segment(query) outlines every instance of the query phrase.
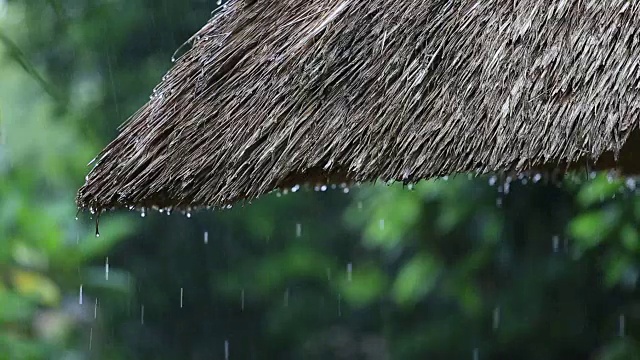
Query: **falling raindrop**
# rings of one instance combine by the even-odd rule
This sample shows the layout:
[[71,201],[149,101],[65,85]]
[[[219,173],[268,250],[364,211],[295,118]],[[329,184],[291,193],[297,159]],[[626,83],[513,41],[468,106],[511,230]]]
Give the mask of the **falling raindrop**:
[[145,311],[144,305],[141,305],[141,324],[144,325],[144,309]]
[[501,311],[500,307],[496,307],[493,312],[493,326],[492,326],[494,331],[498,329],[500,323]]
[[326,269],[327,279],[329,281],[331,281],[331,269],[329,268]]
[[296,237],[301,237],[302,233],[302,227],[301,223],[297,223],[296,226]]
[[559,240],[559,236],[557,235],[553,235],[552,238],[552,248],[554,253],[557,253],[559,249],[559,245],[560,241]]
[[289,303],[289,288],[287,288],[284,293],[284,306],[287,307],[288,307]]
[[352,263],[348,263],[347,266],[347,279],[350,283],[352,280]]
[[94,319],[98,318],[97,317],[98,307],[98,300],[96,297],[94,307]]
[[144,207],[141,209],[141,213],[140,215],[141,217],[145,217],[146,215],[146,209]]
[[105,280],[109,281],[109,259],[110,258],[106,257],[105,264]]
[[384,219],[380,219],[379,222],[379,226],[380,230],[384,230],[385,228],[385,221]]
[[244,311],[245,303],[245,291],[243,288],[241,291],[241,310]]
[[93,349],[92,348],[93,331],[93,330],[92,326],[90,329],[89,340],[89,350]]
[[228,360],[229,358],[229,342],[230,341],[226,340],[224,342],[224,348],[225,360]]
[[363,207],[363,205],[362,201],[358,201],[357,206],[358,210],[361,211],[362,211]]
[[183,302],[184,290],[181,286],[180,291],[180,308],[183,308]]
[[618,334],[620,337],[624,337],[625,335],[625,316],[626,315],[622,314],[619,316],[618,325]]
[[472,359],[475,360],[479,360],[479,350],[478,348],[474,348],[472,354]]
[[204,244],[208,244],[209,238],[208,240],[209,235],[208,237],[208,231],[205,231],[204,234]]
[[83,285],[80,285],[79,292],[79,305],[82,305],[83,303]]
[[341,294],[338,294],[338,315],[340,318],[342,314],[341,309]]

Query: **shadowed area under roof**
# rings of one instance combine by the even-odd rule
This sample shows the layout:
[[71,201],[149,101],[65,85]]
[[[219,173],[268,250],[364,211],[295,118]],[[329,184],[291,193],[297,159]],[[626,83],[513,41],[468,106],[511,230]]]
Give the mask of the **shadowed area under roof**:
[[128,206],[190,207],[221,206],[243,199],[252,199],[277,188],[307,182],[315,183],[384,180],[412,181],[461,172],[513,172],[560,167],[617,167],[626,172],[639,170],[638,119],[640,112],[640,3],[629,0],[591,1],[495,0],[489,1],[361,0],[232,1],[192,38],[192,48],[178,60],[153,93],[153,98],[125,123],[116,139],[103,150],[77,197],[79,207],[97,210]]

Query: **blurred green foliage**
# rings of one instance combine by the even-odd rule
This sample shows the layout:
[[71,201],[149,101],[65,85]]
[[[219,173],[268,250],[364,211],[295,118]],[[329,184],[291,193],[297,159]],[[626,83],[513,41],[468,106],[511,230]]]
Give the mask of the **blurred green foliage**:
[[0,359],[81,358],[115,358],[192,359],[229,358],[391,359],[458,358],[505,359],[635,359],[639,353],[640,300],[638,296],[640,204],[633,179],[613,179],[603,173],[583,183],[566,180],[563,186],[515,178],[506,187],[503,181],[461,176],[423,182],[411,189],[396,184],[268,196],[247,206],[216,213],[199,213],[188,219],[178,214],[108,214],[102,218],[99,239],[94,236],[93,222],[85,213],[76,222],[73,195],[88,169],[86,165],[115,134],[117,126],[147,100],[148,94],[170,65],[173,52],[208,19],[216,4],[204,1],[96,0],[36,1],[0,0]]

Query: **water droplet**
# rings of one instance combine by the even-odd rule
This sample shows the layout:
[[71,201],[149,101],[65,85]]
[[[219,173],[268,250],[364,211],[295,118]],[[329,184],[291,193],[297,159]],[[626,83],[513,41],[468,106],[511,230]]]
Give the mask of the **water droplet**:
[[141,324],[144,324],[144,312],[145,310],[144,305],[141,305]]
[[180,291],[180,308],[183,308],[183,302],[184,290],[181,286]]
[[533,178],[533,182],[536,183],[537,183],[542,179],[542,175],[540,173],[536,173]]
[[83,303],[83,285],[80,285],[79,290],[79,305],[82,305]]
[[105,264],[105,280],[108,281],[109,279],[109,259],[110,258],[106,257]]
[[204,234],[204,244],[208,244],[209,239],[207,238],[209,238],[208,233],[208,231],[205,231]]
[[634,191],[636,188],[636,183],[635,179],[631,178],[627,178],[625,181],[625,184],[626,188],[632,191]]
[[357,207],[360,212],[363,208],[363,204],[362,201],[358,201],[357,206]]
[[494,331],[498,329],[500,323],[500,319],[501,311],[500,307],[496,307],[493,312],[493,329]]
[[552,248],[554,253],[558,252],[559,248],[559,236],[557,235],[553,235],[552,238]]
[[302,227],[301,223],[297,223],[296,226],[296,237],[301,237],[302,233]]
[[343,189],[343,193],[349,193],[350,191],[351,190],[347,187],[344,187]]
[[291,189],[291,191],[295,193],[296,192],[300,189],[300,186],[296,184],[297,185],[294,185]]
[[497,181],[497,177],[495,176],[491,176],[488,181],[490,186],[494,186],[495,185]]
[[94,319],[97,319],[98,305],[98,300],[96,297],[94,307]]
[[618,325],[618,334],[620,337],[624,337],[625,335],[625,316],[626,315],[622,314],[620,316],[619,314]]
[[323,192],[327,190],[327,186],[326,185],[322,185],[320,188],[321,191]]
[[352,263],[348,263],[347,266],[347,281],[351,282],[352,280]]
[[474,348],[472,354],[472,359],[475,360],[479,360],[479,350],[478,348]]
[[191,218],[191,216],[192,216],[190,212],[187,212],[186,215],[187,218]]
[[[230,341],[226,340],[224,342],[224,348],[225,360],[228,360],[229,358],[229,342]],[[218,0],[218,5],[220,2],[220,0]]]
[[341,309],[341,295],[339,292],[338,297],[338,315],[340,318],[342,314]]
[[245,291],[243,288],[241,291],[241,310],[244,311],[245,303]]
[[92,326],[90,329],[89,340],[89,350],[93,349],[92,348],[93,331],[93,330]]

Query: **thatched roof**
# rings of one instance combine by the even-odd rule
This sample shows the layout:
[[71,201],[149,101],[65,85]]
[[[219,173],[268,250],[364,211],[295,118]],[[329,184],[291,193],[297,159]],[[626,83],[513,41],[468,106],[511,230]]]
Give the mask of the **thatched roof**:
[[195,35],[191,49],[180,58],[154,91],[154,97],[123,126],[118,137],[105,148],[78,194],[78,206],[99,209],[124,206],[220,206],[300,183],[384,180],[412,181],[459,172],[525,171],[530,169],[575,166],[621,167],[630,172],[640,169],[639,140],[626,140],[638,133],[640,108],[640,2],[621,0],[596,1],[504,0],[481,1],[383,0],[232,1]]

